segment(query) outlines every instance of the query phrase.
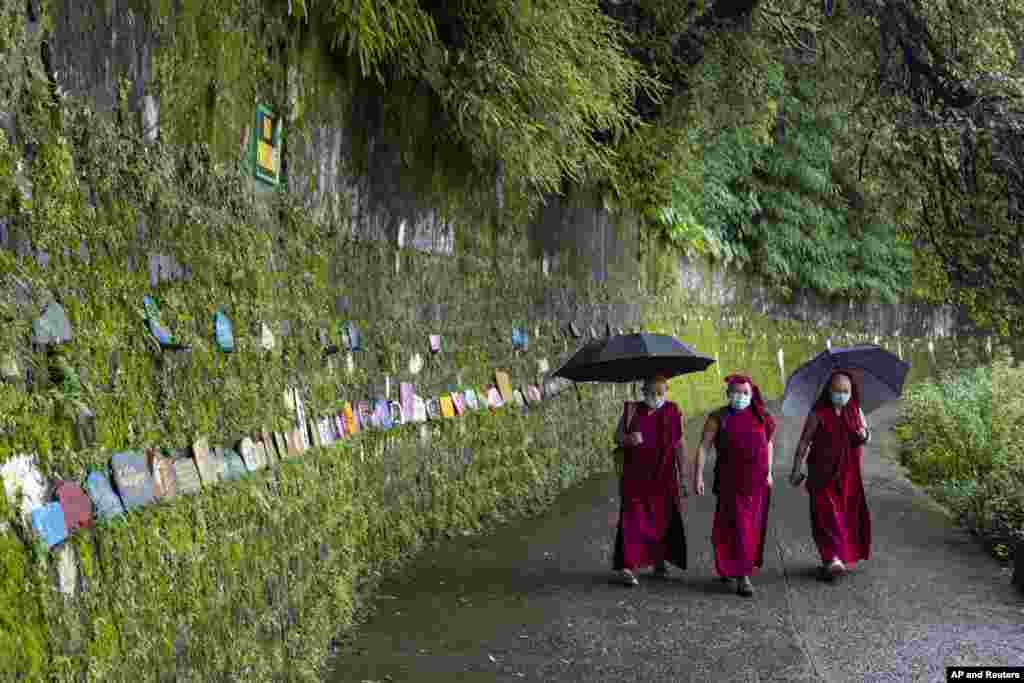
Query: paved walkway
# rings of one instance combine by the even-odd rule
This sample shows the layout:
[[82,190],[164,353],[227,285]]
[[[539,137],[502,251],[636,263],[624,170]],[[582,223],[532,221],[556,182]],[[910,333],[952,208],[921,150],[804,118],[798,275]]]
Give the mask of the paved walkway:
[[[690,499],[686,516],[689,570],[672,569],[668,580],[641,576],[641,586],[632,589],[609,584],[608,573],[617,509],[616,482],[609,476],[587,482],[563,495],[548,515],[510,525],[490,536],[450,544],[421,558],[402,578],[384,586],[378,615],[362,628],[354,650],[339,652],[329,682],[573,681],[588,682],[766,681],[861,682],[945,681],[946,665],[1024,665],[1024,601],[1010,584],[1010,574],[903,478],[895,465],[894,405],[871,415],[876,434],[866,453],[864,477],[874,530],[873,558],[836,584],[821,583],[813,575],[818,556],[811,540],[806,493],[784,482],[801,424],[781,419],[766,565],[755,581],[756,597],[744,600],[715,579],[709,539],[715,498]],[[702,421],[688,424],[688,444],[694,446]]]

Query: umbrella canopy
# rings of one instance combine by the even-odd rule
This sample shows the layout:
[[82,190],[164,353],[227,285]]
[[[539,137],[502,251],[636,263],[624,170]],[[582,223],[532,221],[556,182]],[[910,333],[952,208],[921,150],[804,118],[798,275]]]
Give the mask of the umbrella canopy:
[[795,417],[805,417],[811,410],[825,388],[826,384],[834,371],[841,369],[849,373],[858,390],[862,410],[866,414],[876,409],[884,403],[897,399],[901,394],[910,365],[891,353],[876,345],[868,344],[826,350],[794,371],[787,381],[783,399],[782,410],[784,415]]
[[553,375],[577,382],[602,382],[625,383],[640,381],[656,375],[671,377],[704,370],[715,361],[711,358],[698,353],[694,348],[668,335],[640,333],[636,334],[618,335],[593,341],[585,345]]

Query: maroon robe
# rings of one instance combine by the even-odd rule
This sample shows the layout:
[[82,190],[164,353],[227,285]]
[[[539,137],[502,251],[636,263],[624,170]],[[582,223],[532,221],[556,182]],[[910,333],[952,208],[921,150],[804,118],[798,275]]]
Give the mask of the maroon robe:
[[829,399],[830,383],[812,411],[820,421],[814,435],[803,435],[810,438],[811,448],[808,457],[808,471],[807,488],[810,495],[810,512],[813,537],[824,564],[836,557],[846,565],[870,558],[871,521],[866,502],[861,473],[863,446],[856,431],[861,425],[858,390],[855,382],[853,386],[851,399],[838,416]]
[[682,569],[686,567],[686,551],[684,529],[678,505],[678,486],[675,450],[682,438],[682,414],[674,403],[666,401],[658,410],[652,411],[643,403],[635,403],[632,421],[625,426],[626,433],[639,432],[644,436],[641,446],[625,448],[622,476],[620,480],[621,506],[612,569],[637,569],[668,561]]
[[718,412],[719,429],[716,441],[715,491],[717,502],[712,533],[716,570],[722,577],[737,577],[750,576],[763,565],[763,561],[771,488],[767,483],[769,468],[769,446],[776,427],[774,418],[752,404],[740,412],[725,407]]

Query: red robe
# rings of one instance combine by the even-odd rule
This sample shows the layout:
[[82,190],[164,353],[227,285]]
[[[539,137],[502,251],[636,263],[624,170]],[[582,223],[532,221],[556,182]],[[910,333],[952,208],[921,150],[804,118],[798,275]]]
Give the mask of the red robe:
[[813,537],[824,564],[836,557],[846,565],[870,558],[871,521],[866,501],[861,474],[863,447],[855,430],[861,425],[859,403],[856,394],[837,416],[832,405],[822,398],[813,410],[819,421],[817,431],[810,436],[811,447],[808,459],[808,473],[807,486],[810,497],[810,512]]
[[763,560],[771,489],[766,482],[769,469],[769,445],[777,425],[771,415],[763,413],[764,421],[759,420],[751,406],[741,411],[735,411],[725,408],[718,412],[719,429],[716,445],[717,454],[714,489],[717,499],[712,535],[716,570],[723,577],[750,576],[763,565]]
[[643,403],[635,403],[632,422],[626,425],[626,433],[641,432],[644,440],[640,447],[626,447],[620,484],[621,507],[613,560],[613,570],[636,569],[667,561],[682,569],[686,567],[686,551],[684,529],[678,505],[678,488],[675,451],[683,436],[680,410],[674,403],[666,401],[658,410],[652,411]]

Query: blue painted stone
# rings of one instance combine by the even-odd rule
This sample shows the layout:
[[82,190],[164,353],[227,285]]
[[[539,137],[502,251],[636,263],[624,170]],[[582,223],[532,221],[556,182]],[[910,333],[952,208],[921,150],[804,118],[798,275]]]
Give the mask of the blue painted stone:
[[218,310],[215,315],[214,320],[215,337],[219,348],[223,352],[233,352],[234,348],[234,341],[232,325],[230,321],[223,312]]
[[50,549],[51,548],[67,539],[67,531],[63,508],[59,502],[51,502],[35,509],[31,513],[33,527]]
[[475,411],[481,409],[476,392],[472,389],[467,389],[465,392],[465,402],[468,408]]
[[515,349],[526,349],[528,345],[528,333],[524,330],[517,328],[513,328],[512,333],[512,344]]
[[348,322],[346,328],[346,333],[349,349],[353,351],[362,350],[360,335],[359,331],[353,322]]
[[386,400],[377,400],[375,403],[375,416],[378,427],[385,429],[389,429],[393,427],[393,424],[390,407]]
[[86,490],[93,503],[97,516],[101,520],[106,520],[124,514],[124,508],[121,500],[114,491],[108,476],[104,472],[92,471],[86,479]]
[[131,510],[151,504],[155,501],[155,487],[144,453],[135,451],[126,451],[113,454],[111,461],[111,466],[118,492],[126,510]]
[[72,340],[72,333],[70,323],[64,309],[59,303],[53,302],[47,306],[42,316],[33,323],[34,343],[41,345],[46,345],[66,342]]
[[237,480],[247,476],[248,471],[240,455],[233,449],[228,448],[224,450],[224,455],[226,463],[225,479],[231,481]]

